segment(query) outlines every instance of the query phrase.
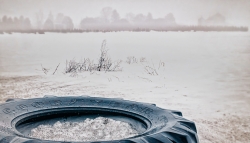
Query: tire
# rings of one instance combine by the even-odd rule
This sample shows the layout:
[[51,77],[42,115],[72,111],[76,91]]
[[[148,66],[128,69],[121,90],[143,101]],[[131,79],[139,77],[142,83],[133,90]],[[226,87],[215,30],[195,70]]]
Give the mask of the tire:
[[81,120],[85,118],[94,118],[98,116],[103,116],[112,118],[126,122],[130,124],[138,130],[139,135],[121,140],[109,141],[98,141],[92,143],[198,143],[197,131],[194,122],[184,119],[181,112],[177,111],[163,109],[158,107],[154,104],[143,103],[137,102],[114,98],[104,98],[84,96],[63,97],[49,96],[45,96],[44,98],[26,99],[10,99],[0,105],[0,143],[60,143],[60,141],[51,141],[41,140],[29,137],[30,130],[41,124],[52,124],[59,120],[69,121],[74,120]]

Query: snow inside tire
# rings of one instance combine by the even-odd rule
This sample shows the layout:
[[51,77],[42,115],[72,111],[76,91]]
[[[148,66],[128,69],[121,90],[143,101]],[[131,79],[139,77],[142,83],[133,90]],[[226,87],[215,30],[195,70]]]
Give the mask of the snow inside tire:
[[182,117],[182,112],[170,110],[160,108],[152,104],[137,102],[114,98],[106,98],[83,96],[57,97],[55,96],[46,96],[45,98],[23,99],[16,99],[8,100],[7,102],[0,105],[0,143],[59,143],[59,141],[40,140],[29,136],[31,130],[42,124],[54,124],[57,120],[72,121],[82,120],[88,118],[95,118],[100,116],[122,121],[130,124],[139,131],[139,135],[124,139],[108,141],[97,141],[94,143],[170,143],[199,143],[195,123]]

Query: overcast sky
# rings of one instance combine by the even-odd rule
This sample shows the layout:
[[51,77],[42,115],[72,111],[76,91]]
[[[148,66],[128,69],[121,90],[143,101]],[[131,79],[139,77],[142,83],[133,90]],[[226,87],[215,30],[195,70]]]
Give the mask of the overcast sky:
[[176,19],[177,23],[182,24],[197,24],[197,19],[202,16],[206,18],[216,13],[220,13],[226,17],[228,24],[237,25],[250,26],[250,0],[0,0],[0,16],[6,15],[13,16],[18,16],[23,15],[31,18],[33,22],[35,19],[35,13],[42,10],[46,17],[50,11],[55,15],[60,12],[71,17],[73,19],[74,23],[78,24],[82,18],[99,16],[102,8],[108,6],[113,8],[117,10],[121,17],[125,17],[126,13],[132,13],[136,14],[140,13],[147,14],[148,12],[152,13],[154,18],[163,17],[169,13],[173,13]]

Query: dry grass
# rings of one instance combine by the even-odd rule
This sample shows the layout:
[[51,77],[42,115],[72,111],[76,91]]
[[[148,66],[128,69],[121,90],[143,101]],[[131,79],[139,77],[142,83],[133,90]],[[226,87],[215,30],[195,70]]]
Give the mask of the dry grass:
[[113,62],[109,55],[108,54],[108,50],[106,46],[106,40],[103,41],[100,51],[101,51],[101,53],[97,64],[96,62],[95,64],[94,60],[88,59],[90,58],[85,58],[82,60],[78,62],[74,59],[67,61],[66,60],[66,64],[65,73],[74,73],[71,75],[77,75],[78,72],[82,72],[89,71],[89,72],[96,71],[103,71],[107,72],[114,71],[121,71],[122,69],[120,66],[120,65],[122,62],[122,60],[120,60]]

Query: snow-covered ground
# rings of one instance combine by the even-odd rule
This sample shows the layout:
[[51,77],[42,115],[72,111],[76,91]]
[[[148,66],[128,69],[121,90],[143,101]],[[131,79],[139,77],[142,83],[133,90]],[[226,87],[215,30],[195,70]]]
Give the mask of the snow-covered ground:
[[[106,97],[116,97],[134,101],[155,103],[159,106],[163,108],[178,110],[182,111],[185,117],[195,122],[198,128],[198,133],[201,143],[218,143],[241,142],[246,143],[250,142],[250,60],[250,33],[245,33],[195,32],[184,33],[180,32],[144,32],[140,33],[124,32],[119,32],[115,33],[97,33],[63,34],[47,33],[43,35],[25,34],[0,35],[0,99],[2,103],[8,98],[24,98],[41,97],[47,94],[63,96],[68,95],[86,95]],[[74,59],[79,60],[85,58],[90,58],[97,61],[100,54],[101,43],[105,38],[107,41],[108,53],[113,61],[122,60],[121,66],[124,70],[115,72],[84,72],[76,75],[68,74],[64,74],[66,60]],[[145,66],[150,66],[156,70],[157,74],[153,75],[146,73]],[[125,59],[133,55],[139,61],[136,63],[128,64]],[[42,70],[42,67],[50,69],[46,76]],[[54,71],[59,63],[59,67],[55,75],[52,75]],[[139,62],[142,57],[146,57],[146,62]]]

